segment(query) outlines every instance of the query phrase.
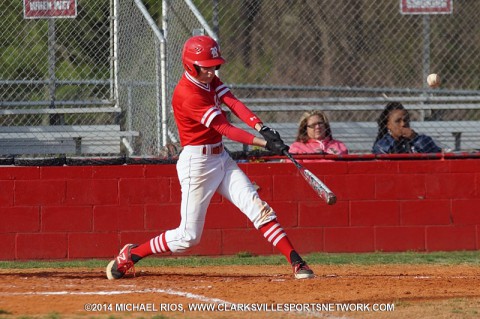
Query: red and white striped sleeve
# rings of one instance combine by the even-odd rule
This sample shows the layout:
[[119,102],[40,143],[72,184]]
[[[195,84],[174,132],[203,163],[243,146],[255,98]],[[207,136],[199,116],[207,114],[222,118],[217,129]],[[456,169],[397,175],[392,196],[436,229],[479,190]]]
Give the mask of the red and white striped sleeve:
[[207,110],[202,117],[202,118],[200,122],[207,127],[210,127],[210,125],[212,121],[216,116],[221,115],[222,115],[222,110],[215,106],[213,106]]

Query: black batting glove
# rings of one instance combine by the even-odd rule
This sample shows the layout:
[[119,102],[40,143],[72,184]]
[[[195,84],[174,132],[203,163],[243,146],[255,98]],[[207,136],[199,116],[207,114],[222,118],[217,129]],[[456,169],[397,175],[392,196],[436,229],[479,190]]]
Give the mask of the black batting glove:
[[289,146],[288,146],[280,139],[281,140],[272,141],[268,141],[267,139],[266,149],[278,155],[284,155],[284,152],[289,150]]
[[266,126],[262,126],[262,127],[259,132],[267,142],[281,141],[283,144],[283,142],[281,139],[280,135],[277,131]]

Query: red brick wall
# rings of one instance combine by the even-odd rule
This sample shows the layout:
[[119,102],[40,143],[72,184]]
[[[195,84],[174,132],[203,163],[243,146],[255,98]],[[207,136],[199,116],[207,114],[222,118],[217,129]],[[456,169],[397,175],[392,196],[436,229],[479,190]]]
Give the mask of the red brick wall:
[[[240,164],[251,180],[260,187],[258,194],[276,210],[279,220],[300,253],[318,252],[427,251],[480,250],[480,159],[445,160],[343,161],[305,164],[312,172],[325,181],[337,195],[339,201],[333,207],[323,204],[290,163],[260,163]],[[127,165],[129,166],[0,167],[0,260],[100,258],[110,258],[127,242],[142,243],[168,229],[176,227],[179,222],[180,190],[174,165]],[[213,198],[200,245],[191,250],[188,254],[207,255],[234,254],[244,250],[257,254],[277,253],[234,206],[218,195]]]

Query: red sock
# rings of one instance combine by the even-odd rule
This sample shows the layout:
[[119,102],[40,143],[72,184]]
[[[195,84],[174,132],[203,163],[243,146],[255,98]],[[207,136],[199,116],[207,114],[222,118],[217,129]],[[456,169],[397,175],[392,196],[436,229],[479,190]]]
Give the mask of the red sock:
[[136,247],[131,250],[131,254],[143,258],[150,255],[162,253],[170,251],[165,239],[165,233],[163,233],[158,236]]
[[259,228],[265,238],[283,254],[287,259],[290,264],[291,262],[290,254],[294,249],[285,232],[277,220],[273,220],[265,224]]

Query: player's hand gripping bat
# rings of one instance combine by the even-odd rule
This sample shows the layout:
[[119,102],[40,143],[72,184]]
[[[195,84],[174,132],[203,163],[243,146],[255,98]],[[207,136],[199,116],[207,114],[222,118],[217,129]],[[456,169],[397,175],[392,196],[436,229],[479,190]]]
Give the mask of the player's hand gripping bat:
[[332,205],[336,203],[336,195],[317,177],[310,171],[304,167],[294,159],[292,155],[285,149],[284,155],[288,157],[297,168],[301,174],[309,184],[315,191],[328,205]]

